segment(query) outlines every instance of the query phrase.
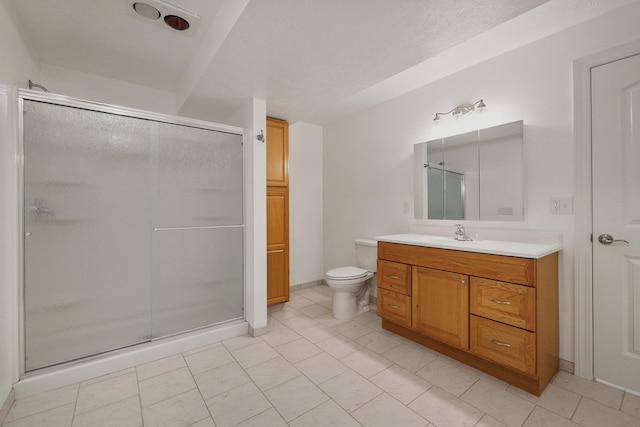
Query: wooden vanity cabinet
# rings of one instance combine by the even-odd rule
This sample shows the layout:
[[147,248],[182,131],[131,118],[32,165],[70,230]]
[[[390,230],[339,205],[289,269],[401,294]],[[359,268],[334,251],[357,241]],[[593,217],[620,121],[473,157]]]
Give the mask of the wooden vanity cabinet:
[[378,313],[382,318],[383,328],[422,344],[499,378],[536,395],[540,395],[557,371],[559,362],[558,285],[558,255],[554,253],[538,259],[495,255],[384,242],[378,242]]

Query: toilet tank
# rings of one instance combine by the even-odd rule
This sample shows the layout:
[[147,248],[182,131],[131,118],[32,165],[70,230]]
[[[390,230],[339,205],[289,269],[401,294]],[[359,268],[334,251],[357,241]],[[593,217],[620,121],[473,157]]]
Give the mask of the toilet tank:
[[357,266],[360,268],[365,269],[371,272],[377,272],[377,241],[373,239],[355,239],[356,254]]

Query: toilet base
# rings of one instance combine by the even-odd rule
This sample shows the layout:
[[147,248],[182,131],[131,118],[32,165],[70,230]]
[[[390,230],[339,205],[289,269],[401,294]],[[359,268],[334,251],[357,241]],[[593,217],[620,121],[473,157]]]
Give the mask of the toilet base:
[[342,292],[334,290],[333,297],[333,309],[332,314],[335,319],[346,320],[355,318],[358,314],[358,307],[356,295],[354,292]]

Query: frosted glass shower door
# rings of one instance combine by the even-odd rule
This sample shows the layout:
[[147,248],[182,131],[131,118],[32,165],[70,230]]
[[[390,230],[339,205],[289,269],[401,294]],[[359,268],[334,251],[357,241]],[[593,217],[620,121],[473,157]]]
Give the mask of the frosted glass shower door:
[[156,122],[35,101],[23,100],[24,200],[24,247],[25,367],[27,371],[149,340],[151,332],[151,272],[150,245],[151,145],[157,132]]
[[157,153],[156,203],[153,242],[154,262],[152,315],[153,319],[153,338],[161,337],[243,317],[243,264],[243,155],[242,136],[209,130],[160,123]]

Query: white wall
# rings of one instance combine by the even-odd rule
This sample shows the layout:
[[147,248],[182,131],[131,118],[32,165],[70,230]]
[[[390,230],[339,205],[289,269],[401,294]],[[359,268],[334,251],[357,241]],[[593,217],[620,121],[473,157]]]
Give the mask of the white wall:
[[0,2],[0,409],[9,395],[13,383],[17,380],[18,364],[18,279],[19,275],[18,260],[18,191],[16,151],[17,132],[16,87],[20,85],[25,88],[29,79],[38,79],[39,72],[35,61],[12,19],[12,12],[4,2]]
[[[573,87],[572,76],[573,60],[640,38],[640,2],[635,3],[565,31],[501,55],[442,79],[390,101],[324,127],[324,270],[355,262],[352,242],[353,238],[406,232],[413,221],[411,215],[403,214],[402,203],[412,199],[412,144],[446,135],[465,132],[474,127],[486,127],[518,120],[524,120],[525,222],[518,225],[523,228],[562,232],[564,245],[560,257],[560,358],[574,361],[573,330],[574,309],[573,305],[574,219],[572,215],[550,215],[550,197],[572,196],[574,192]],[[434,114],[483,97],[488,107],[485,114],[436,128],[431,125]]]
[[176,97],[173,93],[152,88],[73,70],[45,64],[40,65],[41,74],[38,83],[44,85],[50,92],[92,101],[109,104],[173,115],[176,115]]
[[290,263],[290,282],[291,286],[321,280],[324,276],[322,252],[323,239],[322,202],[322,180],[323,173],[322,148],[323,130],[321,126],[299,122],[289,126],[289,221]]
[[266,101],[257,99],[253,99],[247,103],[239,110],[226,120],[227,124],[236,125],[245,129],[245,190],[246,194],[245,219],[245,315],[254,333],[258,335],[266,331],[267,321],[266,256],[266,144],[257,140],[256,136],[262,130],[266,130]]

